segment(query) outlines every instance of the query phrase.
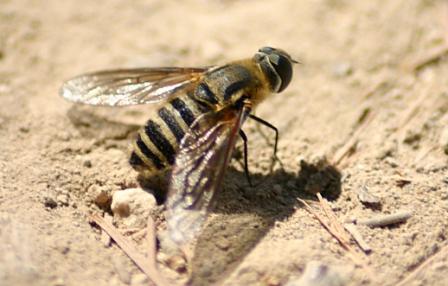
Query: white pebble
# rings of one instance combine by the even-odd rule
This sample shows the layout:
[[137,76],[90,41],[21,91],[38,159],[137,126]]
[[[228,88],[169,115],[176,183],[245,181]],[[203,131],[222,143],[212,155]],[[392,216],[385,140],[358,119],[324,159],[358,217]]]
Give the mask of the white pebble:
[[147,222],[147,217],[151,209],[155,208],[156,204],[156,201],[153,195],[147,192],[140,188],[134,188],[115,192],[112,197],[111,209],[115,216],[119,219],[123,219],[123,223],[130,227],[145,227]]

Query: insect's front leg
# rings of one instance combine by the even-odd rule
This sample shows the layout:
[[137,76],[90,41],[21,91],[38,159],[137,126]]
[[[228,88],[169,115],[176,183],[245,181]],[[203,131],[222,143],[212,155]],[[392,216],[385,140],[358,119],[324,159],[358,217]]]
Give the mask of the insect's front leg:
[[283,165],[279,158],[277,156],[277,150],[279,135],[278,129],[275,126],[268,122],[254,115],[250,114],[249,113],[249,118],[250,118],[263,125],[271,129],[275,132],[275,136],[274,149],[273,157],[270,169],[272,173],[276,161],[279,162],[283,169]]

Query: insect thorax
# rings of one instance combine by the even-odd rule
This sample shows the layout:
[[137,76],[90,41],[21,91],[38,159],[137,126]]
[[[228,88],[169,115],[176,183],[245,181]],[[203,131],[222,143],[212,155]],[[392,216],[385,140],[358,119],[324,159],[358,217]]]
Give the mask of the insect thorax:
[[230,65],[225,65],[211,71],[206,75],[203,81],[196,90],[195,95],[199,100],[204,100],[213,105],[225,106],[237,102],[247,89],[249,89],[254,83],[254,77],[252,72],[245,66],[237,64],[228,64]]

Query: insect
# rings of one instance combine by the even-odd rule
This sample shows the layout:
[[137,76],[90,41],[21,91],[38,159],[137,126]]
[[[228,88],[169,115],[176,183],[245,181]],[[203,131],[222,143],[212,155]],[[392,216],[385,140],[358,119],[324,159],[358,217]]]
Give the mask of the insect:
[[246,174],[250,180],[247,164],[247,138],[241,128],[246,118],[251,118],[273,129],[276,133],[274,155],[276,150],[278,137],[277,129],[267,122],[251,114],[254,108],[270,94],[282,92],[290,83],[293,73],[292,65],[296,62],[285,51],[269,47],[263,47],[251,58],[232,62],[224,65],[199,68],[172,67],[125,69],[95,72],[81,75],[65,82],[60,91],[61,96],[71,101],[92,105],[109,106],[126,106],[140,104],[162,103],[154,116],[147,121],[135,140],[129,162],[137,171],[155,173],[171,169],[166,205],[168,229],[172,240],[180,246],[190,241],[201,228],[208,210],[212,207],[216,191],[221,183],[239,134],[244,141],[245,167]]

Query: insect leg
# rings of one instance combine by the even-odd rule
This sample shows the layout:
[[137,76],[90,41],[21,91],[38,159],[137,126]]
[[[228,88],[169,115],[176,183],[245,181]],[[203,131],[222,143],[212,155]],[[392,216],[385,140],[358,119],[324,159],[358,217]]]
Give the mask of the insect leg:
[[277,149],[278,139],[279,135],[278,130],[275,126],[268,122],[254,115],[250,114],[249,117],[250,118],[263,125],[266,126],[271,129],[274,130],[275,134],[274,152],[273,157],[273,161],[271,167],[271,171],[273,167],[275,162],[276,161],[277,161],[281,164],[280,160],[279,159],[276,154],[277,154]]
[[244,169],[246,177],[250,186],[252,187],[253,185],[251,179],[249,170],[248,165],[248,149],[247,142],[248,140],[246,135],[243,130],[239,129],[239,134],[242,139],[244,143]]

